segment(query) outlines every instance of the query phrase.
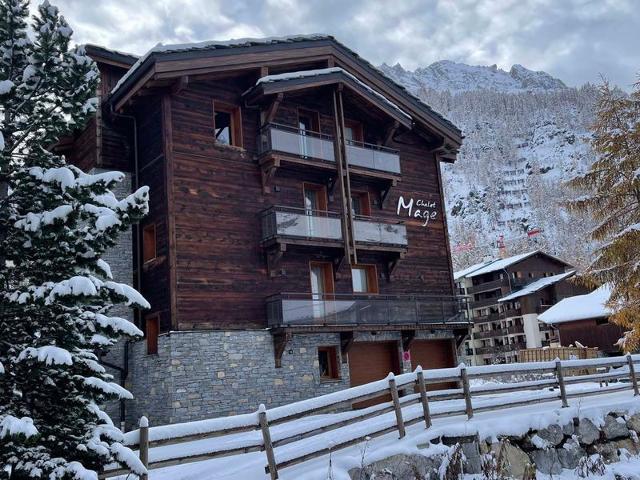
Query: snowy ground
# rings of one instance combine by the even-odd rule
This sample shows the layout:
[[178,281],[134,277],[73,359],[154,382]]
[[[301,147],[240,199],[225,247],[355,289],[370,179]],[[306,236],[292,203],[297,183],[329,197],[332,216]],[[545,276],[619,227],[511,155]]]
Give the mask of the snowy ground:
[[[502,411],[479,412],[470,421],[461,415],[434,419],[433,427],[427,431],[422,423],[407,427],[407,437],[401,440],[393,433],[373,439],[367,445],[364,454],[365,464],[400,453],[436,453],[436,447],[421,449],[417,448],[444,434],[478,432],[483,438],[507,434],[519,434],[531,428],[543,428],[552,423],[565,422],[576,416],[591,418],[596,421],[609,411],[619,409],[635,412],[640,411],[640,399],[634,398],[631,390],[570,400],[571,407],[562,409],[559,401],[551,401],[524,407],[506,408]],[[269,477],[263,472],[266,461],[263,451],[236,456],[228,457],[150,471],[150,480],[263,480]],[[305,463],[280,470],[280,478],[284,480],[326,480],[329,476],[329,457],[324,456]],[[321,445],[329,439],[349,435],[357,435],[360,425],[356,424],[305,440],[276,448],[276,458],[281,461],[285,458],[315,447],[314,443]],[[151,450],[150,458],[160,458],[170,453],[174,455],[180,451],[192,451],[221,446],[220,442],[238,442],[259,432],[250,432],[241,434],[170,446],[158,447]],[[336,480],[349,480],[347,471],[362,464],[363,445],[337,450],[332,456],[331,479]],[[557,393],[544,390],[484,396],[474,399],[474,407],[478,408],[483,405],[494,405],[532,395],[553,395]],[[640,459],[634,458],[609,467],[604,479],[614,479],[614,473],[640,472]],[[460,405],[461,400],[452,400],[432,403],[432,414]],[[404,408],[406,420],[421,411],[421,406],[416,405]],[[393,417],[392,413],[370,419],[367,423],[370,428],[372,422],[385,423]],[[593,389],[597,384],[571,385],[570,391]],[[320,421],[325,415],[317,415],[303,420],[312,423]],[[575,478],[574,471],[567,471],[566,475],[554,478]],[[351,411],[334,415],[349,416]],[[295,422],[297,427],[301,426],[302,420]]]

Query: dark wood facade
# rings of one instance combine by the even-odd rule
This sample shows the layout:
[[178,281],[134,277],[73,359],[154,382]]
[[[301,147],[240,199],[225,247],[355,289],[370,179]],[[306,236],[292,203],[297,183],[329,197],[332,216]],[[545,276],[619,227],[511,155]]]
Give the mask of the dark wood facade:
[[[377,280],[376,296],[431,295],[444,313],[443,299],[454,297],[454,291],[439,162],[452,160],[461,140],[460,131],[373,70],[370,66],[335,41],[325,39],[299,43],[295,48],[267,45],[233,49],[159,54],[149,56],[114,94],[110,92],[135,59],[124,56],[115,59],[99,49],[90,50],[100,67],[102,108],[94,121],[76,138],[69,156],[80,168],[116,168],[133,173],[134,185],[150,186],[150,211],[140,228],[152,225],[156,241],[155,258],[138,262],[139,287],[153,307],[145,315],[160,315],[160,331],[204,329],[261,329],[267,326],[266,302],[269,297],[287,292],[311,295],[310,262],[331,262],[335,296],[353,294],[350,264],[369,265]],[[293,161],[272,161],[259,146],[264,122],[297,128],[301,110],[317,115],[318,133],[331,137],[345,153],[344,125],[356,125],[357,135],[370,149],[391,148],[399,155],[400,173],[353,168],[350,173],[340,173],[339,160],[329,166],[300,157]],[[265,242],[261,218],[269,207],[304,208],[304,185],[314,185],[326,192],[326,211],[336,213],[343,225],[343,241],[312,244],[303,241]],[[345,195],[357,193],[368,202],[369,221],[406,227],[406,244],[398,246],[348,243],[344,225],[350,216]],[[256,81],[264,75],[338,66],[344,69],[343,78],[325,84],[316,80],[282,93],[257,92]],[[242,137],[241,145],[227,145],[216,141],[214,130],[215,104],[234,108],[240,120],[233,135]],[[408,217],[408,208],[398,209],[400,197],[427,205],[429,219]],[[414,203],[411,213],[424,208]],[[246,92],[253,89],[251,102]]]

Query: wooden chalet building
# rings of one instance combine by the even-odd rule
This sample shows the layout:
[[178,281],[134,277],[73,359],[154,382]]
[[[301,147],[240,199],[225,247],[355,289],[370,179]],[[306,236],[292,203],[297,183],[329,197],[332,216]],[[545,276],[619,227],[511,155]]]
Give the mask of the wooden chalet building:
[[454,162],[463,137],[457,128],[331,36],[313,36],[158,46],[140,58],[94,46],[86,48],[101,69],[100,109],[86,130],[64,145],[67,156],[82,169],[118,169],[129,173],[132,186],[150,186],[150,213],[133,235],[132,255],[115,252],[111,258],[125,277],[129,275],[153,307],[135,316],[147,339],[127,346],[123,377],[136,398],[126,407],[129,420],[147,414],[155,424],[251,411],[260,403],[277,405],[357,385],[416,367],[434,368],[455,365],[458,346],[469,331],[456,300],[443,202],[440,162]]

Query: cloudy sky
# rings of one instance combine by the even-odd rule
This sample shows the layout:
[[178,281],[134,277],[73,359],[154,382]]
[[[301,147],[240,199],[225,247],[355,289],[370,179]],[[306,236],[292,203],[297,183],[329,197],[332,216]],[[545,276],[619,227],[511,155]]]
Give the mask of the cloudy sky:
[[82,43],[89,42],[138,54],[158,43],[178,43],[248,37],[277,36],[302,33],[327,33],[333,35],[375,64],[400,62],[405,68],[414,69],[442,59],[481,65],[495,64],[506,69],[516,62],[535,70],[544,70],[572,85],[598,81],[600,73],[625,89],[635,80],[640,67],[640,6],[637,0],[303,0],[50,0],[59,7],[75,31],[75,40]]

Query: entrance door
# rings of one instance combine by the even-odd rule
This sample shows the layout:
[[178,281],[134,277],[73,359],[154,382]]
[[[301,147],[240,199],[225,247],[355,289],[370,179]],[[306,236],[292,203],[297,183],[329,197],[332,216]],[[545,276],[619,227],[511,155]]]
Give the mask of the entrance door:
[[[352,387],[383,379],[391,372],[399,373],[399,364],[397,342],[355,342],[349,350],[348,356],[350,376],[350,384]],[[377,398],[358,403],[353,405],[354,408],[363,408],[380,403],[392,400],[389,394]]]
[[[415,369],[419,364],[424,370],[456,367],[455,363],[452,340],[447,339],[445,340],[416,340],[412,342],[410,350],[412,369]],[[456,383],[439,383],[426,385],[428,390],[439,390],[443,389],[456,388]]]

